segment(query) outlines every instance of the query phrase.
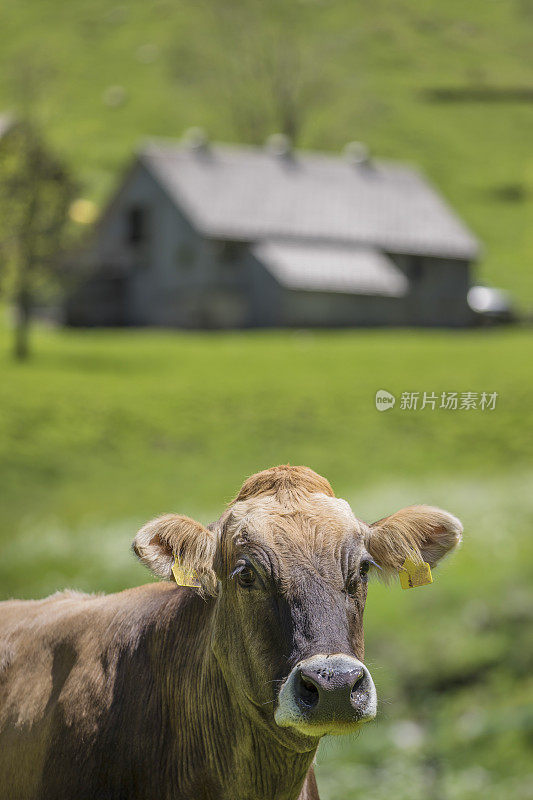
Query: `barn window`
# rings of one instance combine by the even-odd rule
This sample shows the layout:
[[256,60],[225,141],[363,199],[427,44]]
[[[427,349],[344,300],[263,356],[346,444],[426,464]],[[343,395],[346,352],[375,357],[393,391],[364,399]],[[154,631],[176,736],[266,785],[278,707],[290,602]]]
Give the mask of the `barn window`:
[[129,210],[127,216],[127,226],[126,237],[129,244],[138,245],[147,239],[147,216],[146,209],[141,206],[132,206]]

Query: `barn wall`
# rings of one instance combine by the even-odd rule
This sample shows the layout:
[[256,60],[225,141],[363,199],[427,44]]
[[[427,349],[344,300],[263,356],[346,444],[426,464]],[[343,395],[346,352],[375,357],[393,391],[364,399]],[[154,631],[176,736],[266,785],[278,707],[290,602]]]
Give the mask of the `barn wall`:
[[[207,241],[198,234],[142,164],[137,164],[114,199],[97,230],[94,244],[89,259],[97,270],[95,276],[84,283],[71,299],[67,316],[69,323],[82,325],[121,324],[200,328],[240,327],[254,324],[250,296],[255,274],[250,274],[250,256],[246,246]],[[141,244],[133,246],[127,242],[127,211],[134,206],[144,207],[148,215],[148,238]],[[116,294],[116,275],[122,275],[123,296],[114,316],[112,299]]]
[[407,276],[410,282],[410,290],[406,300],[406,312],[409,324],[423,326],[441,326],[460,327],[472,324],[472,313],[467,304],[467,293],[471,283],[469,262],[463,260],[391,255],[391,257]]
[[123,277],[98,273],[85,279],[82,284],[71,291],[66,299],[64,306],[63,320],[68,325],[78,327],[111,327],[127,325],[128,311],[126,304],[126,285]]
[[288,326],[317,327],[395,325],[405,324],[405,306],[403,300],[392,297],[344,294],[329,292],[316,292],[296,291],[284,289],[282,305],[283,324]]
[[276,327],[284,324],[283,305],[283,289],[263,264],[250,253],[248,257],[248,268],[250,279],[249,289],[250,303],[250,325],[254,327]]
[[459,261],[433,258],[426,260],[426,268],[421,285],[416,293],[418,300],[417,305],[418,311],[417,322],[422,325],[431,325],[464,326],[471,323],[472,314],[467,303],[467,294],[470,284],[468,263]]
[[[101,230],[96,250],[99,263],[103,266],[109,263],[121,263],[126,273],[126,293],[127,323],[135,325],[162,325],[185,324],[187,320],[186,304],[180,289],[187,290],[188,278],[183,274],[178,263],[179,248],[188,247],[193,253],[198,250],[200,239],[190,224],[176,209],[174,205],[143,165],[139,164],[116,198]],[[127,212],[133,206],[145,207],[147,216],[147,239],[135,247],[127,243]]]
[[[81,325],[160,325],[167,314],[164,289],[170,281],[171,261],[175,240],[181,236],[195,237],[195,233],[185,219],[177,214],[168,198],[141,163],[137,162],[130,171],[95,229],[92,244],[83,259],[91,266],[93,274],[80,285],[67,301],[66,315],[68,324]],[[146,208],[147,240],[134,246],[127,241],[127,211],[135,206]]]

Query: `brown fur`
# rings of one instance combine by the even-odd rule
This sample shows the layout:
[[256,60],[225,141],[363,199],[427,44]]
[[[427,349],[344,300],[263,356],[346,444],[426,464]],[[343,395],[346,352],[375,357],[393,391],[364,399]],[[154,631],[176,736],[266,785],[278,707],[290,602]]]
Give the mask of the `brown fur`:
[[273,495],[281,502],[295,500],[307,493],[319,492],[331,497],[335,496],[330,484],[326,479],[307,467],[301,466],[282,465],[270,468],[253,475],[244,482],[238,494],[232,503],[263,495]]
[[456,517],[440,509],[427,506],[411,506],[373,524],[366,538],[367,547],[373,558],[388,572],[398,572],[407,557],[410,556],[428,562],[432,568],[445,555],[452,550],[462,541],[462,525]]
[[[199,575],[201,591],[179,588],[167,580],[105,597],[64,593],[39,601],[11,601],[0,605],[0,800],[178,800],[319,800],[312,765],[318,740],[277,727],[272,717],[279,685],[299,658],[318,653],[347,653],[363,658],[362,618],[367,586],[359,583],[348,615],[344,586],[367,551],[385,570],[397,570],[412,548],[432,564],[458,542],[461,524],[446,512],[421,506],[405,509],[369,527],[354,516],[346,502],[335,497],[328,481],[305,467],[280,466],[250,477],[221,519],[207,528],[183,515],[171,514],[148,522],[137,534],[133,549],[154,574],[169,580],[174,557]],[[237,558],[258,558],[277,588],[269,601],[237,591],[232,575]]]
[[217,543],[215,535],[199,523],[186,516],[175,514],[168,514],[150,521],[143,526],[137,534],[133,546],[133,550],[141,561],[157,575],[167,580],[172,580],[172,566],[176,558],[184,569],[195,573],[204,592],[210,595],[215,595],[216,577],[212,568]]

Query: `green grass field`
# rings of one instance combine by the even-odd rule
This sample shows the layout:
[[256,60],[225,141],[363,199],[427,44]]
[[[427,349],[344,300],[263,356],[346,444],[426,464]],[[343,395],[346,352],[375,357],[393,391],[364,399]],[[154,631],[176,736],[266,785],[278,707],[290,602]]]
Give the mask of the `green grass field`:
[[[382,697],[379,718],[356,738],[325,740],[318,758],[318,782],[325,800],[391,800],[500,800],[503,796],[518,800],[531,796],[530,748],[533,729],[531,663],[533,474],[530,354],[532,334],[518,330],[482,332],[380,332],[187,334],[139,331],[107,332],[35,331],[33,361],[15,365],[8,356],[8,331],[0,328],[0,596],[38,597],[66,586],[93,591],[115,591],[150,579],[128,548],[138,525],[159,512],[179,511],[210,522],[250,472],[280,462],[305,463],[326,475],[362,519],[373,520],[412,502],[437,503],[463,518],[466,539],[460,552],[436,571],[434,585],[403,593],[397,584],[371,586],[366,614],[367,658]],[[497,391],[495,411],[401,410],[375,411],[374,394],[381,387],[400,396],[403,391]]]
[[[39,597],[67,586],[89,591],[116,591],[150,579],[128,549],[136,530],[150,516],[174,510],[211,521],[249,473],[279,462],[304,463],[326,475],[362,519],[372,520],[410,503],[427,502],[449,509],[465,522],[465,542],[460,552],[436,571],[434,585],[403,593],[397,584],[371,586],[366,614],[367,656],[381,699],[379,718],[358,736],[325,741],[318,754],[318,780],[323,800],[526,800],[532,797],[532,571],[533,475],[531,334],[528,330],[287,332],[212,334],[138,331],[94,332],[36,330],[33,359],[21,365],[10,360],[8,328],[0,321],[0,597]],[[297,145],[338,152],[348,139],[364,140],[377,157],[397,159],[421,166],[486,247],[477,277],[510,290],[523,310],[533,308],[533,102],[519,91],[532,87],[531,6],[527,0],[373,0],[267,0],[264,13],[290,43],[303,43],[306,68],[316,76]],[[179,137],[186,127],[202,124],[216,141],[249,140],[233,116],[227,92],[246,93],[265,115],[264,134],[275,130],[266,92],[247,65],[232,74],[242,55],[214,0],[131,0],[117,6],[105,0],[21,0],[0,5],[0,110],[19,107],[24,93],[52,142],[82,180],[81,194],[102,206],[139,141],[145,136]],[[498,392],[495,410],[401,410],[401,392]],[[394,410],[377,413],[373,397],[382,388],[398,397]],[[481,90],[478,101],[459,98],[465,86]],[[455,99],[437,97],[441,89],[455,91]],[[256,0],[231,0],[249,10]]]
[[[299,142],[300,146],[338,151],[351,138],[366,141],[377,156],[409,161],[422,167],[481,239],[486,249],[478,274],[481,279],[511,290],[523,309],[533,306],[533,157],[531,147],[533,103],[514,91],[530,87],[533,69],[530,36],[533,12],[528,0],[472,0],[467,4],[458,0],[377,0],[371,4],[356,0],[271,0],[264,5],[266,18],[272,18],[290,44],[303,42],[305,75],[317,76],[315,92],[310,93]],[[85,183],[83,192],[101,204],[117,181],[117,172],[127,161],[141,138],[153,135],[177,138],[188,125],[204,125],[214,139],[236,141],[247,137],[232,115],[227,93],[250,93],[249,102],[265,110],[264,133],[272,133],[267,93],[245,64],[229,90],[231,58],[239,59],[238,38],[220,33],[221,13],[217,0],[171,2],[167,0],[133,0],[117,6],[106,0],[71,0],[67,7],[59,0],[20,0],[0,7],[0,108],[16,106],[28,71],[38,76],[40,92],[32,100],[32,109],[46,122],[53,144],[64,154]],[[501,89],[501,99],[436,101],[435,90],[449,88]],[[119,105],[105,104],[108,90],[122,86]],[[250,8],[255,0],[232,0],[235,7]]]

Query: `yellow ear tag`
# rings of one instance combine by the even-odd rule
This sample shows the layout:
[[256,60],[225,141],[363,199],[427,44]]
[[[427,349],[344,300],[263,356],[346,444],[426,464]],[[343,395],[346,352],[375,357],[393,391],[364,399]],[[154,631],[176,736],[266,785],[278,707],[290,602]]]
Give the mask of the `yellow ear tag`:
[[194,570],[189,570],[181,566],[176,556],[172,569],[173,574],[177,585],[188,587],[197,587],[200,585]]
[[430,565],[426,562],[418,560],[408,556],[405,560],[399,573],[400,583],[403,589],[407,589],[425,585],[433,583],[433,580]]

